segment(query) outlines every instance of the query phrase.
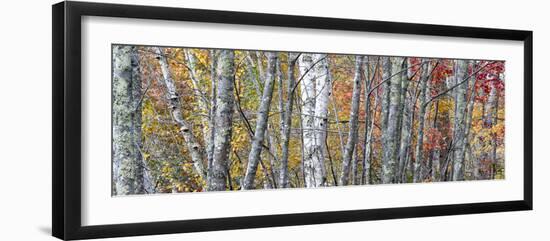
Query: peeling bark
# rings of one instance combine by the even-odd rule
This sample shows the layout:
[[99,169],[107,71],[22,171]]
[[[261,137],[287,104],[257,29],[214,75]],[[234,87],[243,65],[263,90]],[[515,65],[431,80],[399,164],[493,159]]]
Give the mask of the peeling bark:
[[[326,185],[326,171],[324,165],[324,152],[323,148],[325,135],[324,128],[320,129],[321,125],[326,125],[326,116],[328,105],[328,98],[325,104],[325,95],[329,95],[331,86],[328,77],[328,62],[325,54],[301,54],[298,60],[299,71],[302,79],[300,83],[301,91],[302,113],[303,117],[302,119],[303,137],[304,159],[303,163],[304,169],[304,177],[306,187],[316,187]],[[319,98],[319,104],[316,103]]]

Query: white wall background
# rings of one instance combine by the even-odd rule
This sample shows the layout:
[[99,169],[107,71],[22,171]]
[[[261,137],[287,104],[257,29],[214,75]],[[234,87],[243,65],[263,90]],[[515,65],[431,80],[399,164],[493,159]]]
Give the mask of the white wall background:
[[[547,120],[550,116],[547,95],[550,88],[550,81],[546,72],[549,62],[545,54],[550,53],[550,26],[547,15],[548,6],[542,1],[521,1],[507,2],[495,0],[483,1],[462,0],[451,3],[436,1],[377,0],[366,3],[350,0],[329,1],[301,0],[248,1],[242,0],[229,1],[219,0],[161,0],[114,1],[109,2],[174,5],[196,8],[275,13],[410,22],[534,30],[534,37],[534,199],[534,211],[439,217],[287,227],[185,234],[123,238],[115,240],[209,240],[294,240],[298,238],[322,240],[340,240],[344,237],[365,240],[394,240],[399,239],[418,240],[547,240],[550,236],[547,229],[550,218],[550,184],[545,177],[550,173],[550,162],[545,154],[545,137],[550,134],[550,129]],[[51,226],[51,9],[52,0],[22,0],[5,2],[0,8],[0,49],[0,182],[0,240],[55,240],[50,236]]]

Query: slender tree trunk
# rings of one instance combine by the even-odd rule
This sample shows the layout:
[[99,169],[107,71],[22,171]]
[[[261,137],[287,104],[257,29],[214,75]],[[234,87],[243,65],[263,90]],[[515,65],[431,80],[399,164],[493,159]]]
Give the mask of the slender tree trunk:
[[209,126],[205,126],[209,121],[209,117],[210,111],[208,107],[208,99],[202,89],[205,88],[201,86],[201,79],[200,75],[197,71],[197,60],[194,54],[188,49],[184,49],[184,56],[186,60],[187,64],[189,68],[189,73],[193,88],[194,97],[197,101],[198,110],[203,128],[203,139],[205,146],[208,146],[210,139],[208,138],[209,134]]
[[357,185],[358,183],[358,146],[356,145],[354,149],[353,155],[351,163],[351,184],[353,185]]
[[210,56],[211,66],[210,70],[211,90],[210,96],[211,98],[209,114],[210,119],[209,120],[209,129],[208,136],[209,140],[207,143],[207,153],[208,167],[212,167],[213,155],[214,151],[215,131],[215,125],[216,119],[215,117],[217,101],[216,95],[217,91],[217,82],[216,69],[217,61],[216,50],[210,50]]
[[[455,88],[455,105],[454,128],[454,137],[453,137],[455,145],[454,152],[453,167],[453,171],[452,180],[457,181],[464,180],[464,168],[465,134],[465,130],[466,92],[468,88],[468,84],[464,83]],[[464,80],[467,76],[468,61],[464,60],[456,60],[456,64],[457,64],[455,76],[457,84]]]
[[364,108],[365,114],[365,123],[364,128],[365,132],[363,142],[364,143],[362,165],[363,167],[361,175],[361,184],[368,184],[370,176],[370,168],[371,164],[370,162],[371,150],[372,130],[374,121],[372,120],[371,109],[371,102],[370,98],[371,94],[371,86],[377,73],[376,69],[378,66],[379,56],[374,66],[373,77],[370,76],[370,69],[369,65],[374,58],[370,58],[367,56],[364,57],[365,65],[364,73],[365,79],[365,84],[364,88],[365,100]]
[[[493,131],[492,138],[492,155],[491,159],[492,171],[491,179],[495,179],[496,178],[497,170],[498,159],[497,158],[497,149],[498,145],[497,140],[497,134]],[[496,126],[498,121],[499,96],[500,95],[496,94],[496,99],[494,105],[493,126]],[[496,89],[496,86],[492,88]]]
[[153,50],[157,56],[163,76],[163,81],[166,88],[166,96],[168,99],[169,107],[173,119],[177,124],[184,139],[187,145],[187,148],[191,156],[195,170],[203,179],[206,179],[206,173],[203,164],[204,156],[199,143],[193,133],[192,125],[183,118],[179,96],[165,55],[160,47],[154,47]]
[[403,58],[399,67],[397,60],[394,66],[394,72],[400,71],[406,69],[408,70],[403,72],[397,77],[400,77],[400,81],[399,100],[397,107],[397,121],[395,148],[395,158],[397,163],[395,173],[395,182],[401,182],[401,175],[404,164],[404,160],[400,160],[401,149],[402,145],[401,144],[403,137],[403,125],[404,123],[407,100],[407,94],[410,81],[408,76],[409,72],[408,65],[408,58]]
[[[296,54],[292,53],[288,53],[288,69],[287,73],[288,77],[287,96],[284,113],[284,118],[283,122],[281,126],[282,132],[281,134],[282,138],[282,144],[281,167],[280,171],[279,184],[281,188],[285,188],[289,187],[288,161],[289,153],[289,149],[290,133],[292,122],[292,114],[294,99],[294,93],[292,93],[295,83],[295,74]],[[282,85],[279,87],[282,88]]]
[[355,56],[355,74],[353,82],[353,87],[351,109],[350,113],[349,132],[348,139],[346,144],[342,164],[342,169],[339,183],[343,186],[348,185],[349,179],[350,165],[357,141],[358,137],[358,119],[360,103],[361,85],[364,65],[363,61],[364,57],[362,56]]
[[[469,91],[467,102],[466,113],[465,130],[465,134],[464,136],[466,144],[466,149],[471,150],[470,141],[471,137],[470,133],[471,129],[476,93],[476,75],[472,74],[469,81]],[[469,151],[468,161],[472,163],[473,170],[472,171],[472,178],[476,181],[479,177],[479,164],[477,159],[473,157],[472,153]],[[470,68],[472,72],[475,71],[476,67],[475,61],[472,61]]]
[[399,161],[397,177],[397,181],[404,182],[406,181],[405,176],[406,163],[409,156],[411,150],[412,136],[413,114],[415,106],[416,99],[414,94],[409,94],[404,97],[408,97],[409,102],[405,104],[403,111],[403,115],[400,147],[399,150]]
[[426,100],[430,98],[428,87],[428,81],[430,81],[430,62],[425,66],[423,67],[420,86],[420,97],[421,101],[420,104],[420,108],[418,117],[419,119],[418,124],[416,149],[415,150],[415,156],[413,176],[413,183],[422,182],[422,178],[421,175],[422,171],[423,151],[424,131],[424,127],[426,116]]
[[141,81],[139,67],[139,59],[136,46],[124,46],[114,45],[113,50],[113,145],[113,182],[112,195],[121,195],[151,193],[153,189],[141,151],[142,146],[141,139]]
[[[301,89],[302,113],[303,117],[302,122],[304,146],[304,175],[306,187],[313,187],[324,186],[326,183],[326,173],[324,165],[324,153],[323,149],[324,143],[318,140],[327,136],[323,133],[318,133],[323,131],[317,127],[327,121],[322,118],[316,118],[316,111],[323,108],[317,107],[316,100],[316,96],[321,92],[330,93],[327,87],[331,86],[327,79],[328,75],[328,63],[326,59],[326,55],[320,54],[301,54],[298,61],[300,73],[303,79],[300,83]],[[319,97],[320,102],[324,101],[325,97]],[[320,84],[319,89],[316,89],[316,84]],[[326,105],[328,104],[320,103],[319,106]]]
[[[431,171],[432,181],[440,181],[441,179],[441,173],[440,152],[440,147],[439,145],[435,145],[431,158],[432,158],[432,167]],[[435,112],[432,127],[433,129],[437,130],[438,128],[437,123],[439,112],[439,101],[434,101]]]
[[251,146],[251,149],[248,160],[248,165],[246,171],[244,182],[242,188],[245,189],[255,189],[254,181],[259,162],[260,162],[260,157],[263,146],[265,135],[267,129],[269,112],[273,93],[275,74],[275,66],[277,59],[276,53],[270,52],[266,53],[268,60],[267,73],[264,82],[264,87],[256,122],[256,126]]
[[[207,162],[209,166],[212,162],[213,154],[213,149],[214,121],[212,115],[212,110],[215,109],[215,95],[213,94],[209,97],[213,99],[209,103],[213,105],[209,110],[208,105],[208,99],[205,92],[201,90],[205,88],[201,86],[201,74],[198,73],[197,68],[197,60],[194,54],[188,49],[184,49],[184,56],[186,61],[189,68],[189,75],[192,83],[193,89],[194,97],[197,101],[198,113],[199,113],[202,127],[202,134],[204,146],[206,146],[206,150]],[[212,92],[210,93],[215,93],[216,86],[215,85],[215,81],[213,81],[213,75],[211,71]],[[211,50],[211,59],[213,56],[213,50]],[[212,60],[214,65],[215,61]]]
[[215,125],[214,150],[212,164],[208,170],[207,191],[221,191],[226,190],[227,168],[231,144],[234,102],[234,75],[235,71],[234,58],[234,52],[231,50],[220,50],[218,54],[217,71],[216,75],[218,80],[216,101],[217,105],[215,115]]
[[[391,150],[385,151],[388,145],[390,136],[387,130],[389,125],[389,111],[390,107],[391,87],[391,81],[386,81],[382,86],[382,93],[381,126],[381,130],[382,154],[382,171],[381,175],[382,183],[390,183],[393,170],[391,163],[394,160],[389,160]],[[389,79],[392,73],[391,70],[392,70],[391,61],[390,57],[381,57],[382,62],[383,80]]]
[[[493,128],[497,124],[498,118],[498,106],[499,98],[497,89],[493,84],[489,93],[488,101],[487,99],[488,108],[486,108],[487,113],[485,119],[485,121],[487,128]],[[489,156],[490,164],[488,176],[489,179],[493,179],[495,178],[497,158],[496,155],[496,150],[497,146],[496,139],[496,135],[491,134],[491,138],[490,142],[491,148],[491,152],[487,155]]]
[[278,166],[279,161],[276,155],[277,151],[277,148],[275,144],[276,138],[275,140],[273,128],[271,124],[268,124],[267,131],[266,129],[267,145],[268,149],[266,155],[269,162],[269,169],[270,179],[272,186],[272,188],[278,188],[278,176],[279,178],[278,170],[277,166]]
[[[371,184],[371,169],[372,145],[374,141],[373,138],[374,129],[375,125],[374,120],[374,115],[372,115],[372,119],[369,124],[368,131],[366,132],[366,136],[365,140],[366,140],[363,157],[363,161],[364,165],[363,170],[363,180],[362,184]],[[378,106],[378,95],[376,93],[374,107],[375,110]]]

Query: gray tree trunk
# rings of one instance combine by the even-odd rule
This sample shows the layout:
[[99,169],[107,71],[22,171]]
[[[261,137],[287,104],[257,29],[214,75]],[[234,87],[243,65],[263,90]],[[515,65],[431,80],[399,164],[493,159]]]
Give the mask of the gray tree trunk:
[[249,154],[248,163],[242,189],[254,189],[255,187],[254,182],[258,165],[260,161],[260,157],[263,146],[265,135],[267,129],[269,112],[272,98],[275,79],[275,73],[277,57],[276,53],[270,52],[266,53],[268,59],[267,68],[267,72],[265,76],[263,93],[256,119],[256,126],[253,139],[251,145],[251,150]]
[[113,137],[113,186],[112,195],[121,195],[151,193],[153,189],[141,151],[142,146],[141,143],[141,81],[139,67],[139,60],[136,46],[125,46],[115,45],[113,48]]
[[[329,95],[331,86],[328,77],[328,62],[325,54],[301,54],[298,60],[300,75],[302,79],[300,83],[301,91],[302,113],[303,117],[302,119],[304,159],[303,163],[305,184],[306,187],[317,187],[326,185],[326,172],[324,164],[324,140],[320,140],[327,136],[324,132],[325,128],[319,128],[324,122],[326,126],[326,117],[323,118],[323,113],[326,116],[328,105],[328,97],[325,104],[325,95]],[[320,103],[316,104],[318,98]]]
[[[389,139],[388,131],[390,102],[391,86],[391,81],[387,81],[381,85],[382,91],[381,124],[381,140],[383,149],[382,164],[382,183],[388,183],[392,181],[390,176],[393,172],[391,162],[385,150],[386,146],[388,145]],[[392,69],[390,57],[381,57],[382,65],[382,79],[385,80],[389,79],[392,74],[391,69]]]
[[166,94],[171,112],[172,117],[179,127],[180,128],[180,132],[186,142],[188,150],[191,156],[195,170],[203,179],[206,179],[206,174],[203,163],[204,157],[201,147],[194,134],[193,133],[192,125],[183,118],[179,96],[171,73],[169,67],[166,57],[161,48],[157,47],[153,48],[153,50],[157,55],[163,76],[164,87],[166,85]]
[[234,52],[231,50],[220,50],[218,54],[217,71],[216,75],[218,80],[216,102],[217,104],[215,116],[215,125],[214,150],[212,164],[208,169],[207,188],[208,191],[221,191],[226,190],[226,183],[228,171],[229,154],[231,147],[232,128],[234,104],[234,75],[235,71],[234,58]]
[[[412,121],[412,114],[411,114],[414,102],[414,97],[408,93],[408,88],[410,83],[409,76],[409,71],[404,71],[401,75],[401,82],[400,101],[398,106],[399,110],[398,112],[399,116],[398,121],[396,148],[396,158],[398,161],[395,180],[397,182],[402,182],[403,178],[403,173],[405,168],[405,164],[410,144],[409,140],[411,136],[410,126]],[[408,59],[404,58],[403,63],[402,61],[401,69],[408,69]]]
[[[292,122],[292,114],[294,98],[294,93],[292,93],[295,83],[295,74],[296,54],[292,53],[288,53],[288,69],[287,73],[288,77],[287,96],[284,112],[284,118],[282,126],[281,124],[282,134],[281,132],[282,140],[282,144],[281,151],[282,149],[281,160],[281,167],[280,171],[279,184],[281,188],[285,188],[289,187],[288,163],[289,153],[289,149],[290,133]],[[282,86],[279,87],[282,88]]]
[[[468,85],[470,90],[468,91],[469,93],[467,101],[466,113],[465,130],[465,134],[464,136],[466,144],[465,146],[467,150],[471,150],[470,141],[471,137],[470,133],[471,129],[476,94],[477,94],[475,89],[476,81],[476,75],[472,74],[469,81]],[[472,178],[475,180],[479,179],[479,160],[473,157],[471,151],[469,151],[468,160],[472,165]],[[476,66],[475,61],[472,61],[471,68],[472,72],[475,71]]]
[[[397,144],[398,124],[400,113],[399,114],[400,106],[399,108],[401,93],[401,85],[402,79],[400,75],[396,75],[391,78],[390,83],[389,105],[388,122],[386,127],[383,131],[384,138],[383,151],[382,179],[383,183],[391,183],[395,180],[395,175],[397,155]],[[403,60],[402,58],[395,57],[387,61],[391,63],[392,73],[397,72],[401,69]]]
[[[484,121],[488,124],[488,128],[491,128],[497,124],[498,118],[498,106],[499,98],[497,88],[492,84],[487,102],[488,108],[486,108],[487,113]],[[489,156],[490,163],[489,174],[488,179],[495,179],[497,159],[496,150],[497,150],[496,135],[492,134],[491,144],[492,148],[491,149],[491,153],[487,156]]]
[[359,159],[358,154],[359,150],[357,144],[356,147],[355,146],[354,151],[351,163],[351,184],[354,185],[358,185],[360,180],[359,177],[358,173],[359,169]]
[[[431,173],[432,180],[433,182],[440,181],[441,179],[441,171],[440,154],[440,150],[441,152],[439,145],[436,145],[432,153],[431,160],[432,160]],[[438,128],[437,123],[439,111],[439,103],[437,100],[434,104],[435,108],[435,113],[433,121],[432,128],[437,130]]]
[[429,62],[427,65],[423,67],[420,86],[420,94],[419,98],[421,99],[420,104],[420,108],[418,116],[419,119],[418,124],[416,149],[415,150],[414,170],[413,173],[413,183],[422,182],[422,167],[423,155],[424,127],[426,116],[426,108],[427,110],[426,101],[430,98],[428,87],[428,81],[430,81],[431,66]]
[[364,62],[363,64],[364,56],[355,56],[355,73],[353,83],[352,101],[351,106],[349,126],[349,132],[348,139],[346,143],[345,150],[342,163],[342,169],[339,183],[343,186],[348,185],[350,173],[350,165],[358,138],[358,119],[360,103],[361,86],[363,71]]
[[[465,129],[466,95],[466,91],[468,87],[467,81],[454,89],[455,93],[455,104],[454,127],[454,134],[453,138],[454,143],[453,164],[453,171],[452,180],[457,181],[464,180],[464,166],[465,140]],[[463,81],[467,76],[468,62],[465,60],[456,60],[456,71],[455,76],[457,84]]]

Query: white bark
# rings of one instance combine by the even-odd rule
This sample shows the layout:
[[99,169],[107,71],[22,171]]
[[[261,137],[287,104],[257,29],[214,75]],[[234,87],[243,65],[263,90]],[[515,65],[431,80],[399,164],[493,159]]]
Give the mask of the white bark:
[[[198,113],[199,113],[202,126],[203,135],[203,141],[205,146],[210,146],[210,140],[209,135],[211,127],[206,125],[210,123],[209,114],[210,116],[210,111],[208,107],[208,99],[205,93],[201,90],[205,88],[201,84],[201,77],[197,70],[197,60],[194,54],[188,49],[184,49],[184,54],[189,70],[190,77],[194,91],[194,97],[197,101]],[[207,156],[212,154],[207,152]]]
[[211,92],[210,94],[211,100],[210,99],[209,121],[209,126],[207,148],[206,150],[207,154],[207,162],[209,168],[212,165],[214,149],[215,131],[215,117],[217,101],[216,95],[217,91],[217,78],[216,71],[217,61],[216,50],[210,50],[210,59],[211,63],[210,70]]
[[316,187],[326,185],[326,172],[324,164],[324,138],[326,138],[325,130],[326,122],[326,117],[328,110],[328,98],[332,86],[328,77],[328,62],[325,54],[301,54],[298,61],[299,71],[302,78],[300,84],[301,90],[302,112],[303,117],[302,122],[304,146],[304,175],[306,187]]

